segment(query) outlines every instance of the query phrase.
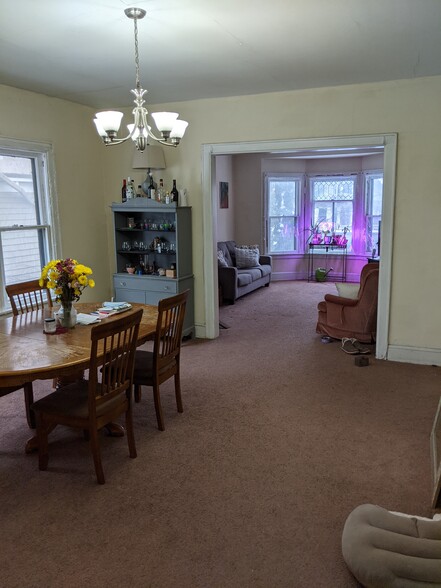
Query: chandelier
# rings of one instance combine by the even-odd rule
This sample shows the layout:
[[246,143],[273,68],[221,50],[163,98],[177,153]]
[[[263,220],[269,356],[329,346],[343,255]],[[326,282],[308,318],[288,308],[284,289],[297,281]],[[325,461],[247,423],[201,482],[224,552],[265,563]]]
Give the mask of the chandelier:
[[126,16],[134,21],[135,52],[136,88],[131,90],[135,97],[134,101],[135,107],[132,112],[135,123],[127,125],[130,134],[123,138],[118,138],[118,133],[123,113],[116,111],[104,111],[96,113],[94,121],[98,133],[101,137],[105,145],[116,145],[124,142],[131,138],[135,143],[137,149],[142,152],[146,149],[148,136],[164,145],[177,147],[185,132],[188,122],[178,119],[178,113],[172,112],[157,112],[152,114],[156,126],[161,134],[161,138],[155,136],[147,120],[148,111],[144,105],[145,101],[143,97],[148,92],[140,86],[139,71],[138,34],[137,21],[146,15],[146,10],[131,7],[124,10]]

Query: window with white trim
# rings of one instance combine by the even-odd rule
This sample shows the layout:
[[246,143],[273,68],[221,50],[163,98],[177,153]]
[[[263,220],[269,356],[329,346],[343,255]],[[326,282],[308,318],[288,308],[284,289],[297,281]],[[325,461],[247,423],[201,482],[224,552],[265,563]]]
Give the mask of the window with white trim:
[[50,196],[48,176],[48,158],[49,146],[0,139],[0,275],[3,286],[0,290],[0,313],[10,309],[9,301],[4,288],[8,284],[40,278],[41,269],[51,258],[56,257],[56,233],[53,220],[55,216]]
[[354,202],[356,190],[356,176],[325,176],[321,177],[315,177],[310,179],[310,189],[312,209],[312,226],[319,226],[322,232],[328,232],[329,235],[336,234],[342,234],[346,229],[346,237],[348,240],[347,249],[351,250],[352,241],[351,243],[354,208]]
[[266,174],[265,179],[266,228],[267,252],[271,254],[294,252],[298,250],[299,246],[298,232],[299,228],[300,204],[300,196],[302,181],[301,176],[288,176],[280,174]]
[[375,255],[379,255],[380,251],[379,244],[382,208],[383,192],[383,173],[367,173],[365,179],[365,206],[366,228],[366,252]]
[[[332,237],[342,235],[347,239],[347,252],[356,255],[374,254],[379,255],[379,249],[383,188],[383,171],[374,171],[344,174],[330,174],[308,175],[268,172],[264,177],[266,251],[271,254],[300,253],[307,252],[314,227],[322,240],[327,235]],[[339,254],[337,249],[333,254]]]

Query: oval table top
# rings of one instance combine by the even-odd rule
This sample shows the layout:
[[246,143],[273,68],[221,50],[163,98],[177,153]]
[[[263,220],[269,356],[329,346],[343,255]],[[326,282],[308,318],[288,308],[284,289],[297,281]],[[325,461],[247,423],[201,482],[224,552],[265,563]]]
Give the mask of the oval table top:
[[[52,316],[59,308],[32,311],[21,315],[0,317],[0,387],[17,386],[33,380],[57,378],[70,375],[81,370],[87,369],[89,364],[91,345],[90,334],[91,328],[95,325],[79,325],[60,334],[46,334],[43,330],[44,319]],[[144,309],[139,331],[138,345],[142,345],[155,334],[158,312],[156,306],[133,303],[132,310],[127,310],[124,314],[133,312],[140,308]],[[102,303],[74,303],[77,311],[83,313],[89,313],[100,307]],[[121,312],[102,320],[109,321],[120,316]]]

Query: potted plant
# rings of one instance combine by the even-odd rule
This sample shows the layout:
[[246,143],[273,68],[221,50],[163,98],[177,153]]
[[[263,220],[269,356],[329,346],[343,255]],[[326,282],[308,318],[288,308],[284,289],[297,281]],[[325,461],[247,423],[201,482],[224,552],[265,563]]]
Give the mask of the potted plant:
[[320,226],[324,219],[320,219],[315,223],[311,223],[311,226],[304,230],[309,231],[309,235],[307,239],[306,243],[315,244],[319,244],[322,242],[321,231]]

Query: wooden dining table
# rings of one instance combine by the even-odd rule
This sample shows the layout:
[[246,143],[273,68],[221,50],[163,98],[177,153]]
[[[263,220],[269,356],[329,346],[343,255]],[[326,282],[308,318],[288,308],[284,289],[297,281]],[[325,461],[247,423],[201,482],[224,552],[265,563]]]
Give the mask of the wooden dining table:
[[[58,308],[52,309],[46,308],[32,311],[16,316],[0,316],[0,387],[18,386],[36,380],[57,380],[81,378],[84,371],[89,367],[91,347],[91,329],[93,325],[78,325],[61,333],[48,334],[43,331],[44,319],[52,317]],[[133,303],[132,308],[124,313],[131,313],[142,307],[143,311],[138,338],[138,346],[153,338],[155,332],[158,313],[156,306]],[[80,313],[91,313],[99,308],[102,303],[76,303],[75,308]],[[36,448],[34,436],[27,444],[26,451],[28,452]],[[118,313],[101,320],[111,321],[122,315]],[[48,393],[51,393],[52,383],[48,385]],[[114,434],[123,434],[123,430],[118,433],[118,426]]]

